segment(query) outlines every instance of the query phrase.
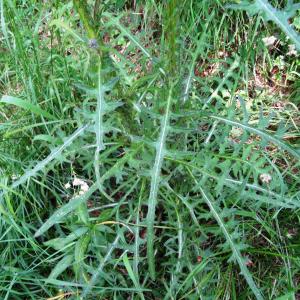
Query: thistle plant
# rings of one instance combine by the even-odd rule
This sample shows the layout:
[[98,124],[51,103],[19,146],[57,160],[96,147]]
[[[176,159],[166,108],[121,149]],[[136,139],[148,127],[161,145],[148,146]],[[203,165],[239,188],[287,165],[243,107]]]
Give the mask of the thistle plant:
[[[137,1],[132,4],[125,1],[55,1],[50,5],[30,2],[0,1],[1,32],[4,50],[0,62],[4,74],[0,76],[0,129],[2,146],[0,150],[0,207],[1,257],[0,291],[1,299],[158,299],[297,299],[299,265],[297,225],[299,221],[300,196],[299,191],[299,119],[296,105],[290,102],[281,110],[271,101],[279,101],[280,93],[270,96],[266,87],[255,86],[263,74],[258,72],[258,65],[268,66],[277,50],[266,48],[261,40],[277,26],[299,48],[299,36],[288,20],[296,15],[299,5],[289,1],[282,10],[263,0],[228,5],[228,1]],[[290,74],[297,74],[298,61],[296,57],[290,62]],[[251,18],[238,10],[247,10]]]

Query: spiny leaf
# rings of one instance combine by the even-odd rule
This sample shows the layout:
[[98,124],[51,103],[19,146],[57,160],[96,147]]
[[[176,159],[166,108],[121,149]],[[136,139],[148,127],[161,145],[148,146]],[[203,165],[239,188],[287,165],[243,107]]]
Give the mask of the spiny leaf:
[[[51,227],[55,224],[59,222],[68,214],[79,207],[83,203],[99,188],[98,184],[94,183],[89,189],[86,193],[73,199],[55,212],[40,228],[35,234],[35,238],[41,235]],[[138,147],[135,151],[129,152],[123,157],[117,161],[115,165],[111,167],[108,171],[104,173],[100,179],[101,182],[109,178],[124,165],[139,148]]]
[[51,227],[64,219],[67,215],[68,214],[77,208],[89,198],[97,189],[97,184],[93,184],[86,193],[81,196],[76,197],[75,199],[71,199],[68,203],[56,211],[35,233],[35,237],[38,237],[48,230]]
[[183,283],[178,288],[176,293],[178,294],[182,289],[186,289],[186,284],[187,286],[188,282],[192,280],[192,278],[193,278],[206,267],[209,261],[210,260],[204,260],[198,265],[192,269],[188,275],[185,279]]
[[278,138],[269,134],[264,131],[255,128],[250,126],[251,125],[241,123],[237,121],[227,119],[222,117],[216,116],[210,116],[213,118],[223,122],[231,125],[240,127],[248,131],[258,135],[265,139],[266,140],[271,142],[290,153],[291,154],[295,157],[299,159],[300,159],[300,152],[287,144]]
[[276,23],[285,33],[295,44],[298,50],[300,50],[300,38],[296,31],[292,27],[289,23],[289,19],[293,17],[296,12],[296,10],[300,8],[300,4],[293,4],[291,0],[286,8],[282,10],[277,9],[272,6],[267,0],[256,0],[252,3],[248,1],[243,1],[239,4],[232,5],[228,6],[235,9],[240,9],[248,11],[251,15],[258,14],[262,14],[262,15],[266,21],[272,21]]
[[215,201],[210,200],[203,188],[199,187],[199,189],[206,203],[209,207],[211,212],[221,229],[227,241],[231,248],[233,255],[234,258],[239,265],[241,272],[245,278],[248,284],[255,296],[257,300],[263,300],[263,297],[260,291],[257,287],[250,272],[249,271],[244,261],[244,259],[238,247],[235,243],[231,236],[226,227],[226,225],[222,219],[218,211],[219,210],[216,206]]
[[168,97],[167,102],[165,114],[161,125],[161,129],[159,138],[158,142],[156,146],[156,154],[154,166],[152,172],[152,178],[151,182],[150,193],[148,201],[147,228],[147,253],[149,268],[150,275],[154,280],[155,276],[154,255],[154,229],[155,209],[157,201],[157,197],[160,181],[160,174],[163,161],[164,160],[166,139],[168,132],[170,113],[172,98],[172,88],[170,88]]
[[233,75],[233,71],[239,66],[240,58],[237,56],[226,73],[221,80],[218,86],[217,87],[205,102],[205,103],[202,109],[204,110],[207,106],[214,98],[218,97],[218,95],[222,88],[226,83],[231,76]]
[[[218,182],[222,179],[224,185],[232,189],[236,189],[240,194],[245,196],[245,198],[253,199],[258,203],[266,203],[271,205],[275,207],[283,207],[288,208],[295,209],[300,207],[300,203],[295,196],[291,198],[274,192],[269,189],[264,188],[255,184],[253,184],[229,178],[222,178],[219,176],[210,173],[204,168],[197,167],[197,166],[187,162],[180,160],[174,160],[169,157],[165,159],[172,160],[189,168],[195,169],[198,172],[202,173],[203,175],[213,179]],[[240,188],[243,186],[244,190]],[[260,195],[261,192],[264,195]]]
[[89,244],[91,238],[90,235],[87,234],[78,240],[76,243],[74,254],[75,261],[74,268],[75,273],[79,278],[81,277],[80,272],[82,269],[83,265],[83,261],[85,257],[85,254]]
[[49,279],[55,279],[69,267],[72,263],[74,259],[73,255],[68,255],[64,257],[57,263],[57,264],[51,272],[48,278]]
[[101,66],[101,62],[99,62],[98,74],[97,103],[96,113],[95,128],[97,144],[97,152],[98,152],[105,149],[103,141],[104,132],[103,129],[104,128],[103,124],[104,106],[105,106],[104,93],[102,85]]
[[61,28],[66,32],[64,33],[68,33],[74,37],[77,41],[84,42],[85,40],[75,31],[71,29],[69,25],[58,19],[54,20],[49,24],[50,27],[55,26],[59,28]]
[[119,30],[133,42],[148,58],[152,60],[152,56],[150,54],[136,37],[121,24],[118,18],[113,17],[110,13],[106,12],[102,14],[110,21],[111,25],[113,25],[117,26]]
[[88,294],[90,293],[103,269],[106,263],[110,258],[113,251],[116,247],[118,244],[121,234],[122,230],[121,232],[120,230],[117,236],[109,248],[108,251],[98,267],[93,274],[91,279],[87,285],[85,287],[82,294],[82,299],[85,299]]
[[207,29],[209,24],[213,18],[214,17],[214,13],[213,13],[206,22],[204,26],[203,30],[199,39],[197,42],[197,47],[193,53],[192,57],[192,61],[189,67],[189,72],[188,76],[185,81],[185,85],[183,95],[183,103],[185,103],[188,98],[191,85],[193,77],[194,77],[194,71],[196,63],[200,53],[204,52],[203,50],[209,46],[205,43],[205,39],[207,36]]
[[[97,87],[98,88],[80,83],[74,83],[74,86],[79,89],[86,93],[86,94],[91,96],[96,98],[99,93],[98,84]],[[104,83],[101,84],[101,88],[103,92],[108,92],[112,91],[116,83],[118,82],[119,78],[120,77],[115,77],[111,79],[111,80],[104,84]]]
[[103,140],[104,134],[104,130],[105,130],[103,122],[104,108],[105,104],[103,87],[102,86],[101,65],[102,65],[100,59],[99,60],[98,73],[97,94],[97,104],[96,113],[95,126],[96,142],[96,146],[94,160],[94,165],[96,177],[97,182],[99,190],[102,191],[103,190],[102,185],[100,178],[99,159],[99,155],[100,151],[104,150],[105,148]]
[[[60,146],[51,152],[50,155],[43,160],[36,164],[36,165],[33,169],[29,170],[11,185],[11,188],[14,189],[24,183],[30,178],[36,175],[39,171],[43,169],[53,160],[62,153],[62,151],[66,148],[79,136],[83,133],[83,131],[90,125],[86,125],[82,126],[76,130],[73,134],[66,139],[63,145]],[[2,200],[2,198],[5,193],[5,191],[3,191],[0,195],[0,203]]]
[[63,238],[56,238],[48,241],[44,243],[47,246],[49,246],[55,249],[56,250],[60,250],[70,243],[72,242],[81,236],[85,234],[88,230],[88,228],[86,227],[80,227],[73,232],[68,235],[67,237]]

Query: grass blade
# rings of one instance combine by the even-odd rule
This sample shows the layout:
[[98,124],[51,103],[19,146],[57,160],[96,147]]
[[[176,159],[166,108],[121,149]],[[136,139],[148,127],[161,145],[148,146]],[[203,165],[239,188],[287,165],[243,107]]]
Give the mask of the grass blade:
[[31,112],[35,114],[53,120],[55,120],[58,119],[46,111],[42,109],[38,106],[33,104],[28,101],[16,97],[5,95],[1,97],[0,103],[1,103],[14,105],[18,107],[22,108]]
[[[135,275],[132,268],[128,258],[127,253],[126,253],[123,255],[123,259],[124,265],[127,271],[130,278],[134,284],[135,288],[139,290],[140,288],[140,286],[138,280]],[[140,292],[139,295],[142,300],[144,300],[145,299],[143,294],[144,293]]]

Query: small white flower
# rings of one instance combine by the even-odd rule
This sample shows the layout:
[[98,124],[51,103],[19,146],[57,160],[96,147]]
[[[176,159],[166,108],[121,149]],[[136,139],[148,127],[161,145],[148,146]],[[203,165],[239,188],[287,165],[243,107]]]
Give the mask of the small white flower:
[[289,50],[287,54],[289,56],[296,56],[298,54],[296,48],[295,44],[292,44],[288,45],[288,48]]
[[262,173],[260,176],[260,181],[261,179],[262,183],[266,183],[266,184],[270,183],[270,182],[272,179],[271,175],[267,173]]
[[85,182],[82,180],[76,177],[75,177],[72,184],[74,185],[72,186],[80,186],[84,184]]
[[71,184],[69,182],[64,185],[65,189],[69,189],[71,186]]
[[81,186],[81,191],[84,193],[88,191],[89,187],[87,183],[86,182],[82,185]]
[[83,180],[76,177],[75,177],[72,184],[74,185],[72,186],[80,186],[79,196],[80,195],[81,195],[88,191],[89,187],[89,186],[86,181]]
[[261,40],[264,42],[264,43],[266,47],[269,47],[274,45],[274,44],[277,40],[278,39],[274,36],[269,36],[271,37],[266,37]]

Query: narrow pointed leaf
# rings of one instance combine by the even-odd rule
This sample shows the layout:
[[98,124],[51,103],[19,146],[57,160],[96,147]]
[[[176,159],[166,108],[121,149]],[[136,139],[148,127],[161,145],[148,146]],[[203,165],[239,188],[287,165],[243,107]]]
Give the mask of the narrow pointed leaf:
[[73,260],[74,260],[73,255],[67,255],[57,263],[57,264],[51,272],[48,278],[49,279],[55,279],[62,273],[72,264]]
[[286,35],[291,39],[293,43],[295,43],[297,49],[300,50],[300,37],[295,30],[289,23],[289,19],[296,13],[296,10],[300,8],[299,3],[288,6],[284,9],[280,10],[275,8],[270,4],[268,0],[256,0],[253,2],[247,1],[243,1],[239,4],[229,5],[229,7],[236,9],[246,10],[252,15],[257,14],[261,14],[266,21],[272,21],[277,24]]
[[278,138],[269,134],[266,132],[259,129],[253,127],[247,124],[244,124],[240,122],[233,120],[232,120],[217,116],[210,116],[213,118],[228,124],[235,126],[240,127],[252,133],[256,134],[260,136],[266,140],[273,143],[278,146],[282,149],[287,151],[288,152],[296,158],[300,159],[300,151],[295,149]]
[[6,95],[5,95],[1,97],[0,103],[7,104],[9,104],[22,108],[31,112],[39,116],[43,116],[44,117],[53,120],[54,120],[58,119],[46,111],[42,109],[38,106],[33,104],[26,100],[21,99],[19,98]]
[[154,229],[155,211],[157,200],[157,196],[159,188],[161,176],[161,169],[163,162],[165,154],[165,147],[166,139],[168,132],[170,114],[172,98],[172,89],[170,89],[169,94],[167,101],[166,109],[164,117],[161,126],[160,134],[158,142],[156,148],[156,154],[154,166],[152,172],[152,178],[151,182],[150,193],[148,201],[147,228],[147,252],[149,268],[150,274],[152,278],[155,278],[154,253]]
[[83,203],[95,192],[97,188],[97,184],[93,184],[86,193],[81,196],[76,197],[75,199],[71,199],[70,201],[55,212],[35,233],[35,237],[39,237],[40,236],[44,233],[51,227],[55,224],[61,222],[69,213],[73,211],[77,208]]
[[242,274],[245,278],[248,284],[255,296],[257,300],[263,300],[263,297],[260,291],[256,285],[251,274],[248,269],[245,263],[239,248],[236,245],[231,236],[231,235],[227,229],[225,224],[220,215],[213,200],[210,199],[207,195],[203,188],[199,187],[199,189],[203,197],[203,198],[210,209],[211,212],[217,222],[227,241],[232,251],[234,259],[235,259],[239,266]]

